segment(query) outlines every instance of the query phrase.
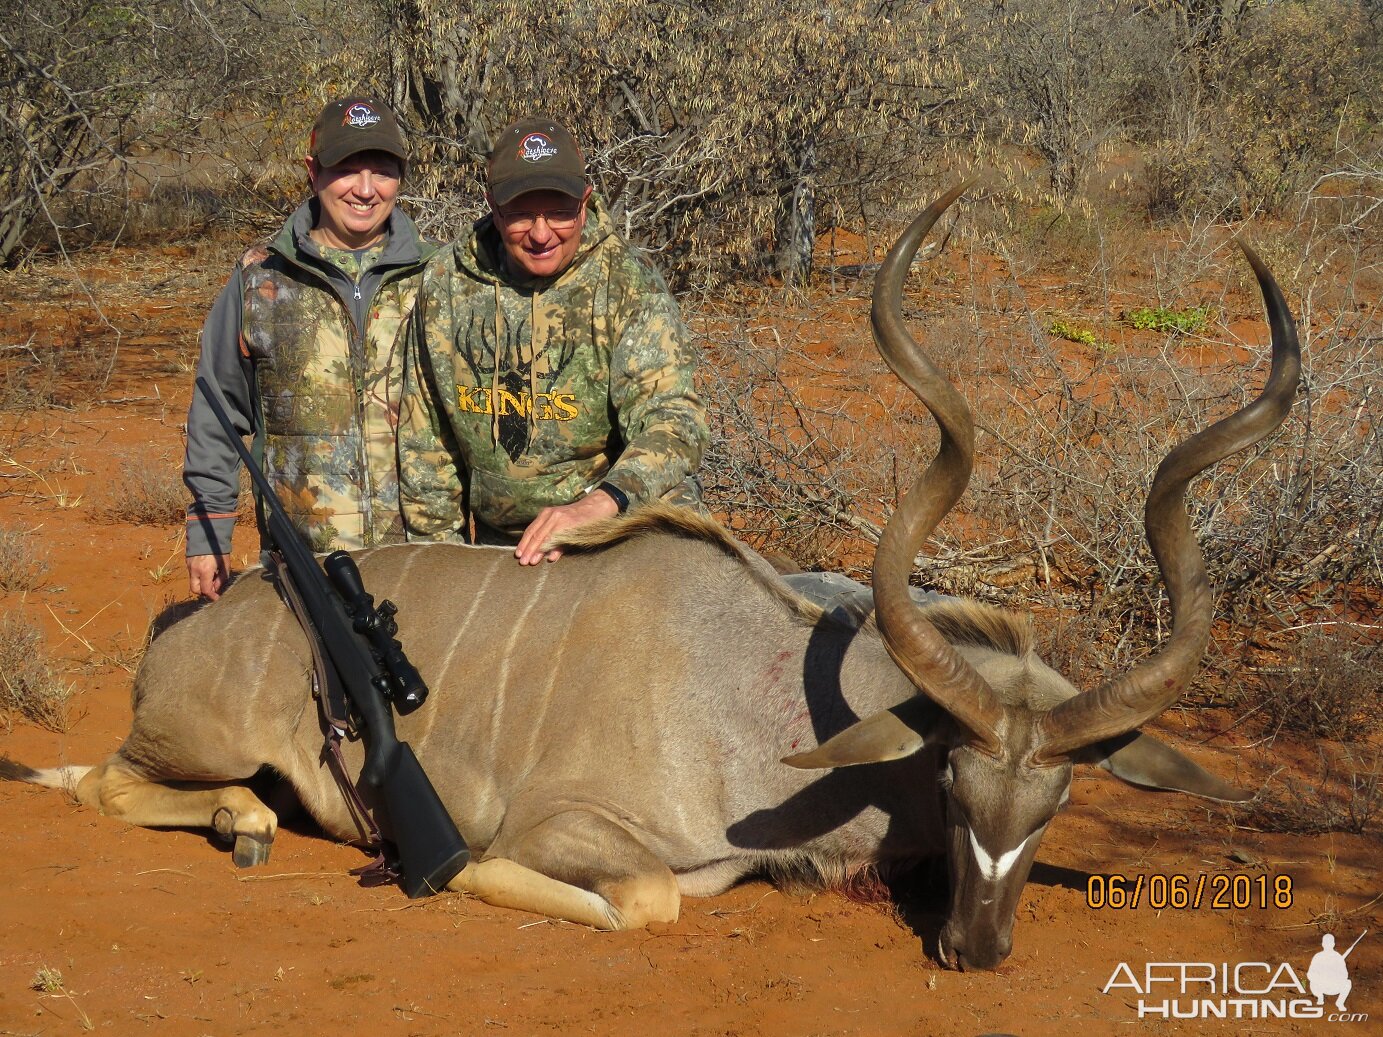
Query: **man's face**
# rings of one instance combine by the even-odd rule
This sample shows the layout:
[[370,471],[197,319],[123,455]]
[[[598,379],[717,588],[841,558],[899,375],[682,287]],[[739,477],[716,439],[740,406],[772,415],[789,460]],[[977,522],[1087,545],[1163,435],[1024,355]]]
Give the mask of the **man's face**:
[[310,183],[320,205],[320,217],[317,227],[330,247],[357,250],[372,244],[381,234],[394,207],[401,180],[401,164],[395,156],[381,151],[366,151],[357,153],[332,166],[325,167],[312,158],[306,159]]
[[577,256],[586,216],[586,204],[592,190],[589,186],[580,200],[560,192],[548,190],[530,192],[520,195],[502,207],[491,206],[512,269],[532,277],[553,277],[566,269]]

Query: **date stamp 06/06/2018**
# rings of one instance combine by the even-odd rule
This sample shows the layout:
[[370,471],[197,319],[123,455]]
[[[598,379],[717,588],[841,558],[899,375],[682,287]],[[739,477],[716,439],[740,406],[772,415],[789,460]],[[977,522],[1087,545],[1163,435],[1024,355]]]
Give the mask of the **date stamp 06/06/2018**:
[[1088,877],[1086,888],[1086,907],[1098,910],[1118,910],[1145,907],[1157,910],[1195,910],[1204,907],[1213,910],[1288,909],[1293,903],[1293,885],[1291,876],[1237,873],[1162,873],[1127,875],[1117,874],[1095,875]]

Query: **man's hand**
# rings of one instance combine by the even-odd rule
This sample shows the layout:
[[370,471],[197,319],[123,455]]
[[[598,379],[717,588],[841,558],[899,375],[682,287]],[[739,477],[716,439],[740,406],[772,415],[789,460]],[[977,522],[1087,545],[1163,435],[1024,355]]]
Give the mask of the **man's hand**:
[[229,574],[226,560],[223,555],[192,555],[186,558],[191,594],[201,595],[213,601],[217,600],[228,582]]
[[543,551],[542,547],[551,537],[564,530],[581,526],[600,519],[612,517],[619,513],[619,508],[612,496],[599,489],[568,505],[544,508],[525,530],[514,554],[522,565],[534,565],[544,560],[551,562],[559,559],[562,553],[560,549]]

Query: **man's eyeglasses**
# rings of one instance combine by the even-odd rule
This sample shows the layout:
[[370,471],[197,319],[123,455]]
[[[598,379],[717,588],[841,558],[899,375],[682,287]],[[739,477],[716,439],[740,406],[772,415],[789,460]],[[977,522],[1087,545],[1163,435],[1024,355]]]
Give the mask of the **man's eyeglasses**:
[[503,220],[507,228],[517,233],[527,233],[541,218],[553,231],[563,231],[573,229],[579,221],[582,211],[580,205],[572,208],[557,209],[544,212],[496,210],[496,215]]

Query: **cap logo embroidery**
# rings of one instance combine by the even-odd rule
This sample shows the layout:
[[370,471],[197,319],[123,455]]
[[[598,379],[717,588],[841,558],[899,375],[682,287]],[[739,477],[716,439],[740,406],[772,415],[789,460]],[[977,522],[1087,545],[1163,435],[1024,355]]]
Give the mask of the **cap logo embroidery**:
[[529,134],[522,140],[518,152],[517,157],[529,162],[541,162],[557,155],[558,149],[545,134],[535,132]]
[[372,107],[364,103],[357,103],[350,106],[346,111],[343,125],[348,125],[357,128],[367,128],[380,122],[381,118]]

